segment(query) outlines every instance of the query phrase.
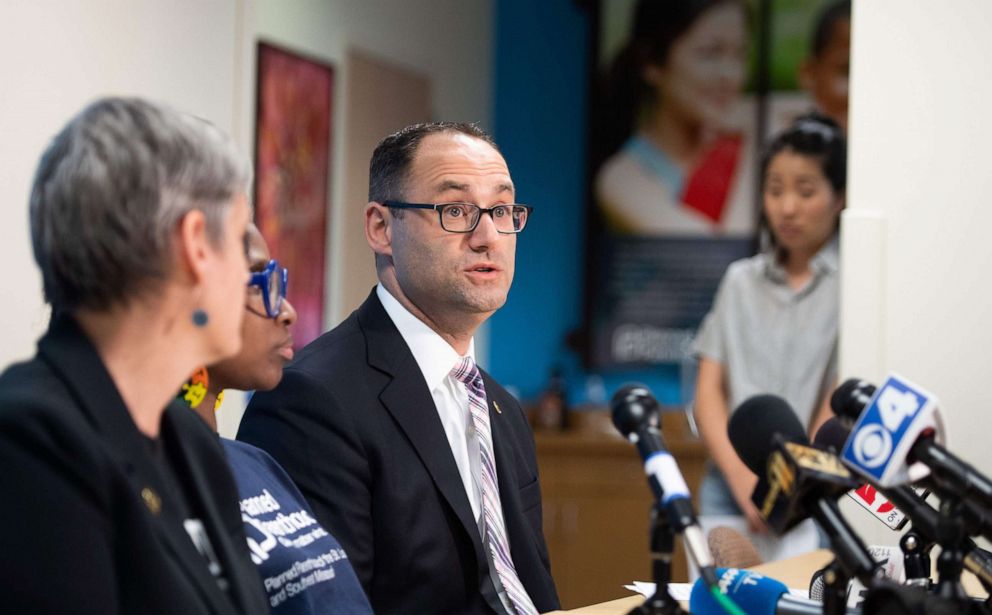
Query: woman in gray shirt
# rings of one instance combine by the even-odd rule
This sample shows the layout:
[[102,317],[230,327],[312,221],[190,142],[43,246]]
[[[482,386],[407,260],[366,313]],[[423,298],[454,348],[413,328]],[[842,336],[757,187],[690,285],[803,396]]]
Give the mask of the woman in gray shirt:
[[699,499],[702,515],[744,515],[751,533],[765,533],[765,527],[750,497],[758,478],[739,460],[726,434],[729,415],[743,401],[754,394],[771,393],[786,399],[812,434],[829,415],[829,392],[836,380],[836,349],[838,330],[838,257],[836,237],[840,213],[844,206],[846,171],[846,145],[840,127],[825,117],[813,115],[802,118],[770,144],[763,158],[761,170],[763,221],[770,247],[758,255],[732,263],[722,281],[712,309],[703,322],[694,346],[699,359],[695,409],[697,423],[713,462],[704,479]]

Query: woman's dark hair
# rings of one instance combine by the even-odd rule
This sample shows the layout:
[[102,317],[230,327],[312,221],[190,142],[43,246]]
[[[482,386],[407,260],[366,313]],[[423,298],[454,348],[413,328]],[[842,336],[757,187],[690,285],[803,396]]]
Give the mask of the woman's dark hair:
[[823,9],[815,23],[811,39],[811,55],[817,57],[824,53],[834,35],[834,31],[838,23],[851,20],[852,5],[850,0],[839,0]]
[[[815,113],[810,113],[799,118],[787,129],[775,137],[766,148],[762,157],[760,171],[760,182],[762,195],[764,191],[768,169],[774,157],[783,151],[787,151],[816,160],[834,192],[844,196],[846,189],[846,142],[843,132],[837,123],[825,116]],[[761,215],[761,227],[772,247],[777,249],[777,242],[770,228],[762,206]]]
[[613,61],[608,73],[600,84],[598,134],[596,140],[599,155],[595,161],[597,165],[618,150],[633,131],[640,112],[655,93],[643,80],[643,68],[649,64],[665,65],[674,42],[692,27],[698,18],[712,8],[726,4],[738,4],[746,10],[742,0],[639,0],[634,10],[629,40]]
[[822,114],[810,113],[799,118],[787,129],[775,137],[767,147],[762,157],[760,181],[763,190],[767,171],[772,159],[779,153],[786,150],[815,159],[819,162],[823,173],[830,183],[833,190],[841,195],[845,192],[846,182],[846,143],[842,130],[836,122]]

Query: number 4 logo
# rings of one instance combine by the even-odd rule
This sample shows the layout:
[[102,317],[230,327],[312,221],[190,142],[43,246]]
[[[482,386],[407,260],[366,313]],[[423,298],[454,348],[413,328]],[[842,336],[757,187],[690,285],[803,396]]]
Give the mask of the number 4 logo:
[[891,386],[886,386],[880,394],[877,403],[882,421],[886,428],[891,432],[895,432],[906,418],[912,417],[920,408],[921,400],[911,391],[901,391]]

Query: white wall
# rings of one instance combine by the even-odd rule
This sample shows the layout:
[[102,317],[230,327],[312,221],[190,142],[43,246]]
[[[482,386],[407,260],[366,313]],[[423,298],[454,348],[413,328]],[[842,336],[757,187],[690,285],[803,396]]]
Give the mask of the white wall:
[[[259,38],[336,65],[333,148],[340,149],[346,127],[343,105],[347,76],[343,70],[345,50],[352,46],[426,74],[434,84],[433,98],[436,118],[477,121],[491,127],[492,46],[494,10],[491,0],[58,0],[6,0],[0,4],[0,142],[0,260],[4,270],[0,287],[0,368],[33,354],[34,344],[47,325],[48,314],[41,297],[40,276],[31,256],[26,205],[32,174],[45,144],[86,102],[106,94],[137,95],[157,99],[202,116],[230,132],[248,153],[253,145],[255,78],[255,43]],[[341,271],[335,271],[334,236],[347,231],[335,224],[336,212],[344,206],[361,207],[364,203],[341,203],[340,162],[344,157],[333,153],[328,285],[328,325],[347,315],[334,299]],[[231,421],[221,430],[230,433]]]
[[[950,449],[988,474],[992,474],[988,438],[992,431],[992,370],[989,359],[992,340],[992,128],[989,109],[992,102],[992,37],[992,4],[986,0],[957,0],[939,3],[898,0],[855,1],[853,23],[848,209],[843,220],[841,362],[842,377],[857,376],[879,381],[892,369],[939,396],[948,430]],[[894,544],[895,536],[855,509],[849,515],[873,542]]]
[[0,260],[4,269],[0,293],[0,365],[32,355],[35,341],[47,325],[47,311],[42,302],[40,276],[31,255],[27,218],[27,204],[32,174],[45,145],[73,114],[95,97],[107,94],[138,94],[163,101],[205,117],[229,132],[233,127],[236,103],[240,98],[235,89],[235,6],[231,3],[190,0],[131,2],[127,0],[70,1],[46,0],[14,0],[0,4],[0,81],[3,90],[0,96]]

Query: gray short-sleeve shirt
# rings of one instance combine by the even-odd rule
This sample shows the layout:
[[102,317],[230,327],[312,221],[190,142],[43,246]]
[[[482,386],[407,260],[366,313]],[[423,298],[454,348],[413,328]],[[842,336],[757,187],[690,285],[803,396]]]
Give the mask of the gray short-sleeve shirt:
[[817,407],[837,377],[837,348],[839,313],[839,281],[837,240],[833,239],[811,261],[812,277],[804,287],[796,291],[789,287],[785,272],[771,253],[764,253],[732,263],[720,284],[713,307],[702,323],[694,343],[695,355],[722,363],[730,413],[748,398],[758,394],[773,394],[784,398],[793,408],[804,425],[808,426]]

